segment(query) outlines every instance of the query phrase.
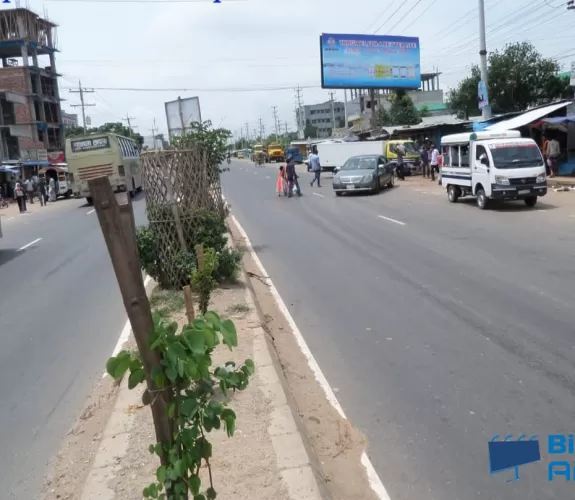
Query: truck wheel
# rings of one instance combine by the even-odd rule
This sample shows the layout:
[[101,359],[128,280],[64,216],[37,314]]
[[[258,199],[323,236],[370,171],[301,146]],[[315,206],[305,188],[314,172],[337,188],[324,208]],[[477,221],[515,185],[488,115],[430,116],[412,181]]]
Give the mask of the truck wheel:
[[524,199],[524,203],[529,207],[534,207],[537,202],[537,196],[533,196]]
[[456,186],[453,185],[449,185],[448,190],[447,188],[448,200],[452,203],[456,203],[461,194],[461,193],[460,189]]
[[479,188],[476,192],[477,206],[482,210],[484,210],[488,208],[488,199],[483,188]]

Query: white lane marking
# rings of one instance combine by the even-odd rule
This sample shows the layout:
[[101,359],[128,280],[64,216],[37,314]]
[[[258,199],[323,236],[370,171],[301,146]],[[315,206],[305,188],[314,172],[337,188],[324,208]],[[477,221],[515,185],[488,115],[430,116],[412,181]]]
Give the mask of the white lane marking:
[[319,197],[324,198],[324,195],[314,192],[312,194]]
[[88,215],[89,215],[95,212],[95,209],[94,209],[90,210],[90,211],[85,214]]
[[399,225],[405,226],[406,224],[403,222],[387,217],[380,215],[377,217],[387,221],[395,223]]
[[[308,364],[321,388],[322,388],[327,399],[330,403],[343,419],[348,420],[330,385],[310,350],[289,311],[271,279],[267,277],[267,283],[270,291],[276,303],[292,330],[299,346],[308,363]],[[391,500],[383,484],[377,474],[367,454],[363,452],[361,458],[361,462],[365,467],[370,485],[379,500]],[[245,231],[235,216],[231,213],[231,218],[238,229],[244,241],[245,247],[254,261],[260,272],[263,276],[269,276],[254,249]]]
[[[132,330],[131,324],[129,319],[127,319],[125,324],[122,330],[119,338],[111,356],[112,357],[116,356],[122,349],[128,340]],[[144,287],[147,287],[151,280],[151,276],[146,276],[144,280]],[[105,370],[102,379],[106,378],[108,375]]]
[[534,211],[543,212],[547,212],[547,209],[537,209]]
[[569,215],[569,217],[574,218],[575,218],[575,214],[571,214],[573,215]]
[[11,217],[6,220],[8,221],[15,219],[13,218],[15,217]]
[[272,177],[268,176],[266,176],[265,175],[266,179],[270,179]]
[[38,238],[34,240],[25,245],[18,249],[18,251],[22,251],[30,247],[36,243],[42,240],[42,238]]

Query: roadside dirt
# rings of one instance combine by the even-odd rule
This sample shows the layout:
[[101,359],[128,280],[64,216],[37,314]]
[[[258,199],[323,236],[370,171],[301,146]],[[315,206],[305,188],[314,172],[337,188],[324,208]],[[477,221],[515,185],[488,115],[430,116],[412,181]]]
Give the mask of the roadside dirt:
[[81,492],[98,450],[103,432],[115,404],[119,387],[110,377],[106,377],[95,387],[73,428],[69,432],[63,442],[60,450],[49,466],[49,472],[42,491],[42,497],[46,500],[72,500],[80,498]]
[[229,218],[228,225],[234,245],[243,253],[243,264],[248,277],[248,284],[254,292],[261,322],[276,353],[293,400],[295,404],[306,434],[318,460],[319,474],[323,479],[332,500],[378,500],[370,486],[365,469],[361,463],[361,456],[367,446],[366,437],[348,421],[341,418],[339,414],[327,400],[297,343],[291,329],[277,305],[260,271],[245,247],[244,240],[234,223]]

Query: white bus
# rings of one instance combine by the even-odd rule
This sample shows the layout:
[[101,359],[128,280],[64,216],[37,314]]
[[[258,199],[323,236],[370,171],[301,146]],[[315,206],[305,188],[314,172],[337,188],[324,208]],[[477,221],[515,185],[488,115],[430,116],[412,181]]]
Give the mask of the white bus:
[[142,189],[142,174],[140,156],[140,149],[138,143],[133,139],[110,133],[96,133],[85,136],[66,139],[66,156],[73,192],[76,197],[85,197],[88,203],[92,205],[92,198],[87,181],[102,176],[108,176],[114,192],[129,192],[133,195]]

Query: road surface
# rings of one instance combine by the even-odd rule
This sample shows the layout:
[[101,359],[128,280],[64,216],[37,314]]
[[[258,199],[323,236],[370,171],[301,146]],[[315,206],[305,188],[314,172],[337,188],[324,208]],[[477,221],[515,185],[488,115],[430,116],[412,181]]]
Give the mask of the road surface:
[[[233,161],[230,172],[223,175],[224,193],[284,300],[332,387],[338,387],[338,397],[349,419],[369,437],[368,453],[392,500],[548,499],[573,498],[575,487],[560,478],[548,483],[546,434],[572,432],[575,419],[575,313],[572,299],[575,294],[575,211],[557,204],[563,200],[554,193],[534,211],[521,204],[509,204],[492,211],[480,211],[472,201],[451,205],[437,188],[415,190],[413,180],[376,195],[335,197],[328,177],[321,188],[310,189],[306,172],[301,173],[302,198],[286,199],[275,195],[276,166],[257,169],[248,161]],[[542,461],[521,468],[520,482],[510,482],[513,470],[490,476],[487,444],[494,435],[536,435],[540,438]],[[573,462],[574,457],[562,456],[557,459]]]
[[[47,462],[54,456],[64,435],[70,430],[95,382],[102,376],[106,359],[111,355],[126,319],[118,287],[95,213],[80,200],[69,200],[56,203],[32,214],[2,218],[3,236],[0,240],[0,399],[0,440],[3,448],[0,457],[0,498],[21,500],[38,498]],[[134,202],[137,224],[145,221],[144,200]]]

